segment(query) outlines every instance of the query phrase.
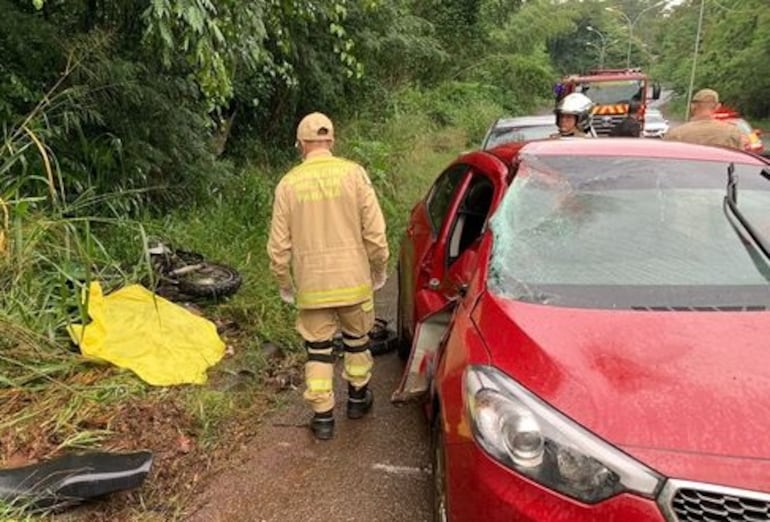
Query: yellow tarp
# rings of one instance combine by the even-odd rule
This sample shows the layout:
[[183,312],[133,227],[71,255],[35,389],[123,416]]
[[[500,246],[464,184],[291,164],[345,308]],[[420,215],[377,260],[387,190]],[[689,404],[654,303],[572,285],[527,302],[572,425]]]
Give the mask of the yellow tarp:
[[223,357],[225,350],[224,342],[218,336],[215,325],[204,318],[195,315],[182,307],[155,295],[141,285],[131,285],[116,291],[105,297],[98,282],[92,282],[89,289],[88,314],[92,320],[87,326],[72,324],[68,329],[72,338],[86,358],[109,362],[119,367],[130,369],[149,384],[162,386],[188,383],[201,384],[206,382],[206,369],[215,364]]

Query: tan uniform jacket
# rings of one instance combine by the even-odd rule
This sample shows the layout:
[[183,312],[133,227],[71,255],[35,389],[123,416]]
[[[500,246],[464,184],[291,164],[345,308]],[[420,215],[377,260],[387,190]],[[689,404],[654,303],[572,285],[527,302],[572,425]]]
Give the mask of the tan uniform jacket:
[[700,117],[692,119],[688,122],[672,129],[665,135],[664,140],[687,142],[697,144],[728,147],[742,149],[742,138],[740,133],[735,126],[714,119],[710,117]]
[[315,151],[282,178],[276,189],[268,247],[271,270],[281,286],[287,288],[292,286],[292,272],[298,307],[306,309],[346,306],[364,302],[372,298],[372,273],[385,272],[389,253],[384,219],[375,192],[364,169],[354,162],[332,156],[329,151]]

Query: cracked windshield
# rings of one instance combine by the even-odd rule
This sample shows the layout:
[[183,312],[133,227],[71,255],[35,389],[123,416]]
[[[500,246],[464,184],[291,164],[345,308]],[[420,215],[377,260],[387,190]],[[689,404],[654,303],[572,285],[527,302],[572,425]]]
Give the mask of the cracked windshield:
[[[490,272],[490,284],[497,293],[515,299],[548,304],[618,308],[662,306],[770,306],[766,284],[770,279],[770,264],[735,225],[732,217],[723,209],[728,165],[717,162],[654,159],[548,156],[526,156],[502,204],[490,223],[494,236],[494,249]],[[770,235],[770,184],[757,166],[737,165],[739,207],[757,231]]]

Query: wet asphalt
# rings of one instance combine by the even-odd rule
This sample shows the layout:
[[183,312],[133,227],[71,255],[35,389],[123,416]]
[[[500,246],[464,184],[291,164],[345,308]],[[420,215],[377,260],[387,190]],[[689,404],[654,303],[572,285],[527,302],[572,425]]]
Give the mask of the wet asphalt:
[[[386,522],[430,521],[432,517],[432,488],[430,464],[429,430],[418,403],[394,406],[389,399],[399,381],[403,366],[396,354],[392,352],[375,358],[375,369],[371,385],[375,395],[374,407],[369,415],[357,421],[345,418],[346,382],[340,377],[341,363],[337,363],[335,385],[337,404],[335,410],[336,426],[334,439],[322,442],[314,440],[306,426],[311,414],[302,400],[301,390],[289,392],[287,407],[263,421],[258,434],[245,449],[234,455],[225,469],[211,478],[195,512],[184,520],[188,522],[357,521]],[[393,277],[376,297],[377,315],[395,323],[396,285]]]

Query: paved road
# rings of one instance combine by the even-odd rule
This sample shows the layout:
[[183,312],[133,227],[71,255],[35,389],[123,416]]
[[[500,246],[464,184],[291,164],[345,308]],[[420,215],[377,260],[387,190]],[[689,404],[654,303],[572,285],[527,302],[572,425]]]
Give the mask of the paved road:
[[[344,417],[345,382],[340,378],[336,379],[336,394],[342,398],[336,412],[337,424],[335,438],[327,442],[314,441],[306,426],[309,415],[298,391],[293,393],[290,407],[264,422],[260,432],[245,451],[233,457],[227,469],[215,477],[201,499],[201,506],[187,522],[356,521],[429,521],[432,517],[432,488],[427,424],[417,404],[396,407],[388,400],[399,379],[402,366],[394,352],[377,358],[373,386],[376,401],[370,415],[361,420],[351,421]],[[391,281],[377,297],[378,315],[393,320],[395,305],[395,281]]]

